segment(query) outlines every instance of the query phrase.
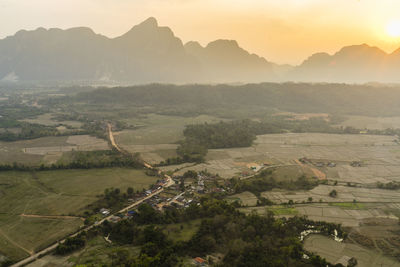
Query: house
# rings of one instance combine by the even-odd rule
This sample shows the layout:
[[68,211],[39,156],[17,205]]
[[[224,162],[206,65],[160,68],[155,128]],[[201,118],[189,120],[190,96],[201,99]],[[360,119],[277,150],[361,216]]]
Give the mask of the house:
[[131,210],[127,212],[127,216],[131,217],[132,216],[136,214],[136,211],[132,210]]
[[110,211],[108,209],[102,208],[101,210],[100,208],[100,213],[104,216],[106,216],[110,214]]
[[322,162],[318,162],[314,165],[317,167],[323,167],[326,165]]
[[113,216],[108,220],[113,223],[117,223],[117,222],[121,221],[121,218],[117,216]]
[[195,265],[198,266],[206,266],[207,263],[205,259],[198,257],[197,257],[193,259]]
[[201,194],[204,194],[205,192],[204,186],[197,186],[197,192]]
[[361,167],[361,165],[362,167],[361,162],[357,161],[354,161],[350,163],[350,166],[355,167]]

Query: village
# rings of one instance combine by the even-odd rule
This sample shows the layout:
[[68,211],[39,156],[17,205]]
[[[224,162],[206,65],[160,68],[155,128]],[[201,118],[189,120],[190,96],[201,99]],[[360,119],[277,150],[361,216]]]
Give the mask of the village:
[[[169,209],[183,209],[187,208],[192,204],[198,203],[201,196],[210,193],[223,193],[227,190],[231,191],[231,189],[225,185],[227,181],[223,185],[219,185],[217,181],[217,176],[204,172],[198,173],[194,171],[190,171],[181,176],[176,176],[172,177],[172,185],[167,186],[168,180],[165,178],[159,181],[149,189],[144,191],[136,198],[132,198],[128,199],[128,202],[133,204],[138,202],[147,204],[156,210],[162,212]],[[111,223],[116,223],[125,219],[132,219],[137,210],[138,205],[128,209],[124,212],[119,212],[112,216],[112,210],[105,208],[101,208],[98,213],[104,218]],[[98,225],[101,221],[97,221],[94,225]]]

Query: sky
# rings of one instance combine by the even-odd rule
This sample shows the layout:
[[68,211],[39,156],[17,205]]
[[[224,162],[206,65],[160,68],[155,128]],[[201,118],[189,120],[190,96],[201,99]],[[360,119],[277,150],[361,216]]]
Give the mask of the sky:
[[0,38],[15,34],[20,29],[32,30],[39,27],[63,29],[80,26],[91,27],[95,32],[111,37],[119,36],[149,17],[156,17],[161,26],[169,26],[183,42],[195,40],[204,45],[217,39],[236,39],[244,49],[277,63],[299,64],[313,53],[320,52],[334,53],[344,46],[364,43],[379,47],[387,52],[391,52],[400,47],[400,0],[394,0],[33,0],[0,0]]

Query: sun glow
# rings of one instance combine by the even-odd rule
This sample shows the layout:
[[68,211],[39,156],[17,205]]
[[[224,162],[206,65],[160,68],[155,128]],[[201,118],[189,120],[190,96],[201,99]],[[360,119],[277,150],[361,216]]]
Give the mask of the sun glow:
[[392,21],[387,24],[386,29],[386,33],[391,37],[396,38],[400,37],[400,20],[396,20],[398,21]]

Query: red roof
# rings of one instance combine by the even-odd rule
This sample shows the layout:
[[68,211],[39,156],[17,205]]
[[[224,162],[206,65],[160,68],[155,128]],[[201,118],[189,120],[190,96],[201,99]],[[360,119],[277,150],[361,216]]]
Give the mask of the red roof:
[[204,263],[207,261],[199,257],[196,257],[194,260],[199,263]]

